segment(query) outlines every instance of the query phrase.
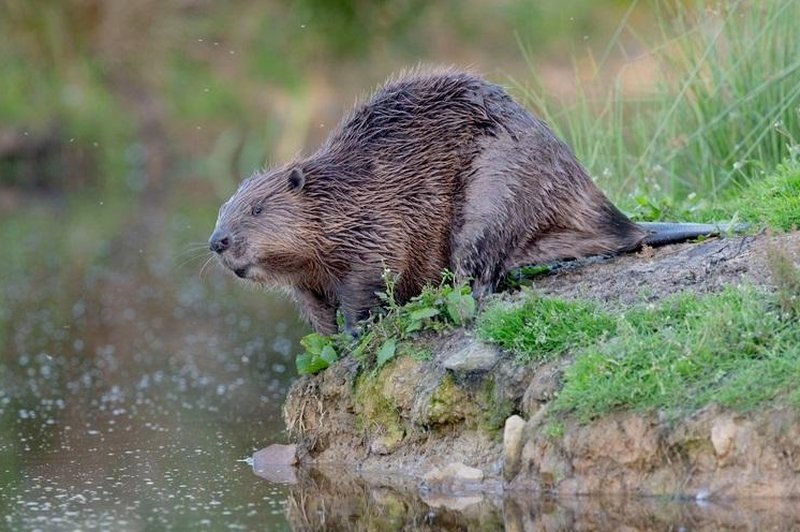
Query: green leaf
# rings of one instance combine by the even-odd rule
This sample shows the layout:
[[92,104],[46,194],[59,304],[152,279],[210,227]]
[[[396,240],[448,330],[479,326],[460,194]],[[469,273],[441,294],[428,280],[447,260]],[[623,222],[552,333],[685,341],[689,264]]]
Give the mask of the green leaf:
[[406,333],[410,333],[418,331],[422,329],[422,321],[412,321],[406,326],[405,331]]
[[367,350],[372,343],[376,335],[374,331],[370,330],[363,336],[359,340],[356,346],[352,349],[351,354],[358,360],[364,362]]
[[335,349],[330,345],[326,345],[323,349],[319,357],[329,364],[329,365],[335,363],[338,359]]
[[662,207],[654,202],[649,198],[645,196],[640,196],[635,199],[638,205],[637,214],[643,219],[647,221],[651,221],[660,219],[664,213]]
[[305,348],[306,352],[313,355],[319,355],[323,350],[325,346],[330,345],[330,338],[326,336],[317,333],[313,333],[303,337],[300,341],[301,345]]
[[318,356],[309,354],[303,354],[296,357],[296,364],[297,370],[299,375],[313,374],[329,367],[329,363]]
[[409,319],[413,321],[420,321],[424,319],[431,318],[438,315],[441,312],[437,309],[432,307],[427,307],[414,311],[409,314]]
[[476,304],[475,300],[471,294],[464,294],[457,292],[453,292],[447,296],[447,311],[450,318],[456,325],[461,325],[470,320],[475,316],[476,308]]
[[298,374],[304,375],[309,373],[309,369],[313,356],[308,354],[301,354],[296,357],[296,366]]
[[395,356],[396,350],[396,340],[393,338],[388,338],[382,345],[378,351],[377,356],[377,364],[379,368]]

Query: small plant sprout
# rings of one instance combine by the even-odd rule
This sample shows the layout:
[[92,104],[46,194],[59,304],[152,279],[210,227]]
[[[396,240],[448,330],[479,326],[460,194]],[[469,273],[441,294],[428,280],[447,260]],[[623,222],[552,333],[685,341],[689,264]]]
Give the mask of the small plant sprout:
[[453,327],[464,326],[476,316],[477,306],[470,287],[465,281],[457,282],[452,272],[444,272],[439,286],[426,286],[421,293],[404,305],[398,304],[395,294],[398,276],[386,267],[382,276],[385,288],[377,294],[383,304],[383,309],[374,316],[371,321],[365,324],[361,336],[354,342],[348,335],[336,335],[329,337],[313,334],[304,337],[301,342],[306,351],[297,357],[297,367],[300,374],[315,373],[325,369],[338,359],[338,353],[350,353],[367,366],[381,367],[402,353],[413,354],[421,351],[412,345],[414,340],[426,332],[442,332]]

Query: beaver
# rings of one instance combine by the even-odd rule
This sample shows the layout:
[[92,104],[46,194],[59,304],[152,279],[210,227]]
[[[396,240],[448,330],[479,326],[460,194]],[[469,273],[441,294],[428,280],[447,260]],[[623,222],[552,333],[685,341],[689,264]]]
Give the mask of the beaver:
[[508,272],[520,266],[632,251],[647,243],[662,244],[714,232],[714,225],[656,224],[649,228],[632,222],[605,197],[564,142],[543,122],[510,97],[504,89],[472,73],[453,69],[414,70],[389,79],[367,102],[356,105],[314,154],[256,174],[243,181],[231,198],[222,205],[209,245],[224,266],[243,279],[288,291],[316,332],[337,333],[337,309],[341,311],[348,332],[381,303],[376,293],[384,290],[384,270],[389,269],[396,277],[395,296],[401,304],[419,293],[426,284],[439,282],[445,269],[470,282],[477,299],[491,293]]

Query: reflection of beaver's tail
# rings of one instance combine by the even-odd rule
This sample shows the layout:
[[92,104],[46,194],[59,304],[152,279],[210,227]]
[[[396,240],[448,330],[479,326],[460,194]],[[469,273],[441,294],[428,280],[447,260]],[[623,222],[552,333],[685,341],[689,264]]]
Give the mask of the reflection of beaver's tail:
[[636,225],[648,232],[641,244],[652,246],[658,246],[680,242],[695,238],[706,236],[714,236],[732,232],[737,233],[745,231],[748,227],[745,223],[736,225],[724,224],[675,223],[645,222],[640,222]]

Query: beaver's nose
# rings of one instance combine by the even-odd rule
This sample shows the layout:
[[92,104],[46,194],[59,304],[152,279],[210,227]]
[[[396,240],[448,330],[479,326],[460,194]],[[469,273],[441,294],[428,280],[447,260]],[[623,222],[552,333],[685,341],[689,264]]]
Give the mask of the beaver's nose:
[[231,237],[229,232],[221,229],[216,229],[211,236],[209,243],[209,247],[211,251],[221,254],[231,246]]

